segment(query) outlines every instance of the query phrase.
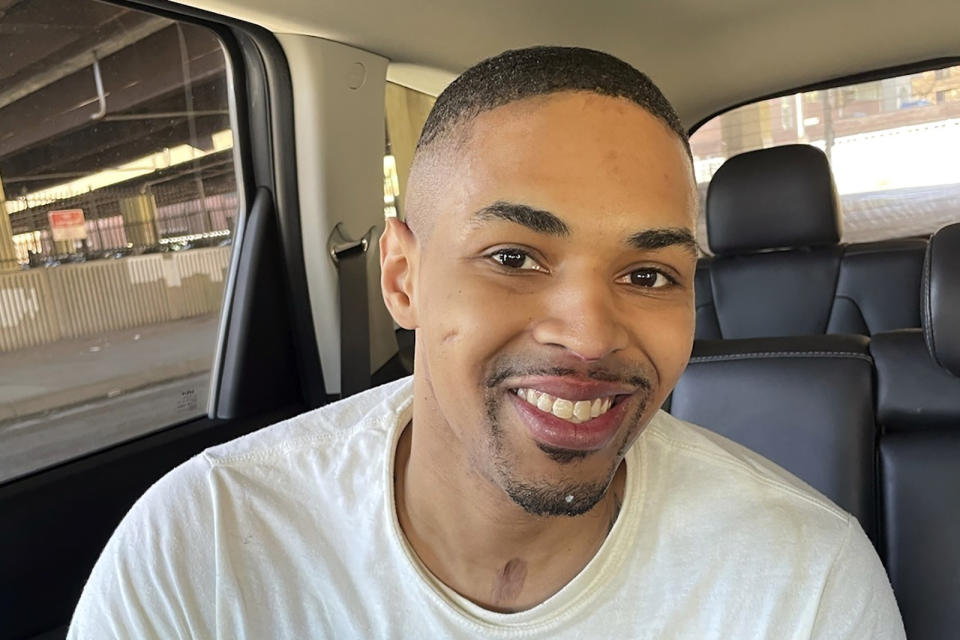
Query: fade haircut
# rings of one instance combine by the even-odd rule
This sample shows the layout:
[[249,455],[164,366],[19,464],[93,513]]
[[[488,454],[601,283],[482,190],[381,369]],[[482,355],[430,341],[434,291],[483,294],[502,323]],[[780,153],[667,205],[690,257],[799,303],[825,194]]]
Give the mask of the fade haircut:
[[470,121],[481,113],[522,99],[567,91],[585,91],[607,96],[628,99],[665,123],[681,140],[689,156],[690,149],[687,135],[674,109],[659,89],[646,75],[620,59],[599,51],[577,47],[537,46],[523,49],[510,50],[476,64],[457,78],[440,94],[428,116],[417,145],[418,152],[436,140],[444,138],[461,124]]

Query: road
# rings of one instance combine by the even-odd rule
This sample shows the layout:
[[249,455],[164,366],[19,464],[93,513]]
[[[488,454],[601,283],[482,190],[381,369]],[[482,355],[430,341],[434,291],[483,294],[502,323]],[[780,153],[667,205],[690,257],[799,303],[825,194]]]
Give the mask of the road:
[[0,354],[0,482],[206,413],[210,370],[216,345],[218,318],[213,315],[106,333],[77,340],[69,340]]
[[77,457],[194,417],[205,412],[209,390],[209,371],[167,382],[159,383],[114,397],[102,399],[17,421],[8,421],[0,425],[0,482],[4,481],[65,460]]

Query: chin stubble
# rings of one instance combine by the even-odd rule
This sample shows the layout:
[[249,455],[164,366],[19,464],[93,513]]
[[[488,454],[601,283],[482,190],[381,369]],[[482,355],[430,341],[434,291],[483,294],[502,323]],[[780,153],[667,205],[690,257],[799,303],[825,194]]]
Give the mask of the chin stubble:
[[[509,377],[519,375],[515,370],[504,368],[487,377],[484,402],[495,474],[502,488],[511,500],[529,514],[537,516],[577,516],[588,512],[602,500],[622,459],[633,440],[641,418],[647,406],[651,386],[648,380],[642,377],[631,377],[628,381],[646,391],[631,419],[634,426],[629,429],[618,449],[617,455],[604,479],[594,483],[539,484],[527,483],[517,477],[504,452],[504,431],[498,419],[503,402],[503,393],[498,384]],[[593,452],[560,449],[537,443],[538,448],[552,460],[560,464],[568,464],[585,458]],[[554,375],[564,375],[567,370],[552,369],[548,372]],[[599,379],[611,380],[612,376],[608,376]]]

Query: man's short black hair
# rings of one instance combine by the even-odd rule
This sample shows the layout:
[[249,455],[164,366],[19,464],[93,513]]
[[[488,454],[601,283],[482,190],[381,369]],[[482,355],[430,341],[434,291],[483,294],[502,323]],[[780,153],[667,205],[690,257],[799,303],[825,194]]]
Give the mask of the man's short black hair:
[[448,133],[460,123],[471,120],[482,112],[522,99],[566,91],[586,91],[606,96],[627,98],[661,120],[676,133],[690,153],[687,135],[674,109],[659,89],[646,75],[620,59],[599,51],[576,47],[538,46],[524,49],[510,50],[476,64],[453,81],[438,97],[425,123],[417,146],[418,150]]

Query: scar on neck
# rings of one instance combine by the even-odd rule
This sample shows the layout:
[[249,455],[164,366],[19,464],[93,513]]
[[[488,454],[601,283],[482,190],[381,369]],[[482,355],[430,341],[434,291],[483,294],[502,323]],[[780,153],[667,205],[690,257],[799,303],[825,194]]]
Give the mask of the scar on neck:
[[497,604],[508,604],[514,602],[519,596],[526,578],[527,570],[527,562],[521,559],[515,558],[508,561],[498,573],[494,581],[491,593],[491,600]]

